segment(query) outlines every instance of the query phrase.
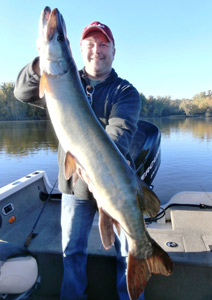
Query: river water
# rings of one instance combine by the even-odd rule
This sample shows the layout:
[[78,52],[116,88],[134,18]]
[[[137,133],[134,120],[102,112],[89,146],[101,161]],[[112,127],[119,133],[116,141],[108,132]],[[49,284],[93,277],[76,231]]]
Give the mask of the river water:
[[[161,131],[162,136],[161,143],[161,164],[158,172],[153,182],[155,193],[159,196],[161,203],[165,203],[175,194],[182,191],[212,191],[212,119],[182,118],[158,118],[147,120],[158,126]],[[18,179],[36,170],[45,170],[52,184],[54,183],[57,178],[58,169],[57,162],[57,141],[50,121],[20,121],[18,122],[0,122],[0,187]]]

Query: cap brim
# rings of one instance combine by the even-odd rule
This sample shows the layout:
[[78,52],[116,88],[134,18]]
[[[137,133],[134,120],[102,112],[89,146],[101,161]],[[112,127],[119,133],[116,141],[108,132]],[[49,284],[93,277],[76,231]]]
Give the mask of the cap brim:
[[107,38],[109,42],[113,42],[102,28],[93,26],[93,27],[87,29],[82,35],[81,40],[85,39],[87,35],[91,32],[95,31],[99,31],[103,33]]

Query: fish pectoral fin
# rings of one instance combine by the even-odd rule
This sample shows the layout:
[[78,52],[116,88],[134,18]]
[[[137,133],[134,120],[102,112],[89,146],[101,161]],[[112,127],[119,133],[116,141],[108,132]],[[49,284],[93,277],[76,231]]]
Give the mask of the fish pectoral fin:
[[42,98],[43,98],[45,91],[46,90],[47,90],[48,83],[47,81],[47,77],[45,73],[43,73],[40,79],[39,92],[39,97]]
[[68,180],[69,180],[71,176],[75,173],[76,169],[76,161],[74,156],[69,152],[67,152],[65,158],[64,164],[65,168],[65,179]]
[[173,271],[173,263],[168,254],[153,240],[152,239],[152,243],[153,251],[152,256],[146,259],[148,267],[150,273],[155,274],[161,274],[167,276],[171,275]]
[[73,189],[79,177],[77,173],[78,172],[74,172],[72,176],[72,187]]
[[160,209],[160,201],[154,192],[139,178],[138,177],[141,192],[143,193],[141,195],[138,191],[138,200],[140,203],[140,207],[141,209],[144,213],[145,214],[150,217],[155,217],[159,211]]
[[151,275],[151,273],[150,273],[145,259],[139,259],[135,258],[129,251],[128,259],[127,278],[127,282],[128,292],[131,300],[135,300],[138,299],[145,287]]
[[115,226],[118,236],[120,237],[121,233],[121,226],[118,222],[113,219],[113,223]]
[[103,245],[105,249],[107,249],[111,248],[114,244],[115,240],[115,236],[113,228],[113,219],[101,208],[99,208],[99,229],[102,242]]

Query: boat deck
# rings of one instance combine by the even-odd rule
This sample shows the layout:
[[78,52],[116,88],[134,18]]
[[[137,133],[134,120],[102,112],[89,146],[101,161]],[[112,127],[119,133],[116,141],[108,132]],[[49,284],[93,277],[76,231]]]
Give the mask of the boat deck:
[[[60,216],[61,205],[59,200],[49,200],[41,215],[28,248],[35,256],[38,263],[39,273],[41,280],[39,287],[35,294],[29,298],[35,300],[50,299],[59,299],[60,290],[62,279],[63,270],[61,237]],[[22,246],[25,244],[26,240],[32,229],[45,203],[39,199],[39,195],[40,191],[47,192],[42,178],[36,182],[24,187],[24,197],[21,189],[14,194],[10,195],[5,199],[0,202],[1,209],[12,202],[15,210],[7,216],[2,215],[1,220],[0,239]],[[116,278],[115,257],[115,252],[114,247],[107,251],[102,247],[98,227],[98,212],[95,217],[89,240],[88,249],[89,256],[88,259],[89,284],[88,291],[90,299],[94,300],[99,298],[104,289],[104,294],[101,298],[102,300],[110,299],[111,294],[114,300],[118,299],[115,287]],[[13,214],[17,220],[13,223],[9,224],[8,220]]]
[[[179,207],[172,207],[163,219],[147,226],[150,234],[170,255],[174,263],[174,272],[172,276],[168,277],[157,275],[153,275],[149,281],[145,290],[146,300],[212,300],[211,284],[212,280],[212,234],[211,209],[206,209]],[[41,280],[40,285],[30,300],[55,300],[59,299],[63,271],[60,220],[60,200],[49,200],[35,229],[34,237],[29,245],[29,250],[36,256]],[[0,193],[0,239],[23,246],[45,203],[39,199],[39,192],[49,192],[45,177],[42,173],[20,184],[14,184],[14,187]],[[116,275],[115,252],[114,248],[107,251],[102,247],[98,228],[98,214],[96,214],[91,234],[89,239],[88,252],[89,253],[87,270],[88,274],[88,290],[89,300],[118,300],[116,289]],[[173,202],[184,202],[190,198],[194,201],[195,195],[184,193],[180,199],[173,199]],[[200,198],[202,202],[212,205],[212,193],[206,201],[207,194],[198,195],[197,204]],[[12,203],[13,209],[7,216],[2,212]],[[15,216],[15,221],[11,225],[8,221],[11,216]]]

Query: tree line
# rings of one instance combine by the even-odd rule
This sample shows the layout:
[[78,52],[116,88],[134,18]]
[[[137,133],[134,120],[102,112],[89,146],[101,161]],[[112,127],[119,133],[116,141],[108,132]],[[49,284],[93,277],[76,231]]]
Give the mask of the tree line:
[[4,83],[0,85],[0,121],[5,120],[43,120],[48,119],[48,115],[46,110],[38,108],[34,106],[23,103],[22,103],[15,98],[14,93],[14,86],[15,86],[13,82],[8,82],[10,83]]
[[[207,92],[202,92],[196,95],[191,99],[173,100],[169,97],[156,97],[150,96],[147,98],[140,92],[141,108],[142,106],[140,117],[164,117],[174,115],[197,116],[205,116],[207,117],[212,116],[212,91],[210,90]],[[47,110],[44,110],[31,105],[24,104],[17,100],[14,96],[14,85],[13,81],[8,83],[4,83],[0,85],[0,120],[44,120],[49,119]]]
[[204,116],[208,117],[212,116],[212,91],[210,90],[207,92],[202,92],[196,95],[191,99],[186,99],[178,100],[180,99],[173,100],[169,97],[156,97],[150,96],[147,98],[142,94],[140,94],[141,102],[142,106],[141,113],[141,117],[162,117],[174,115],[197,116]]

